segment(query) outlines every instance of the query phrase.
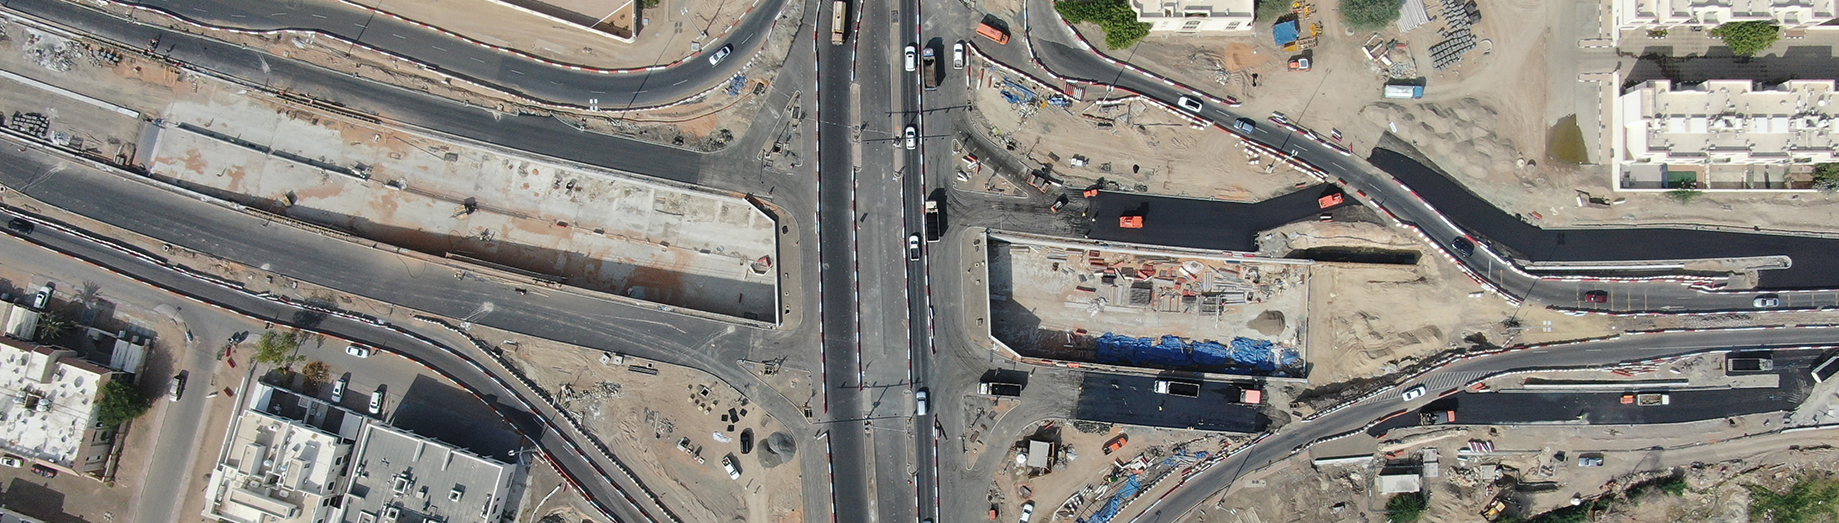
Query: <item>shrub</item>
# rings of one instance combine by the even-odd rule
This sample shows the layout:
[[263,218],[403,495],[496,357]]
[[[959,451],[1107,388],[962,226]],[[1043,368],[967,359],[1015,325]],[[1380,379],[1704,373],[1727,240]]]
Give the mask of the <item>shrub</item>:
[[1670,191],[1665,193],[1667,197],[1681,204],[1688,204],[1705,194],[1701,191],[1681,188]]
[[1137,21],[1136,12],[1126,0],[1069,0],[1055,2],[1055,9],[1070,23],[1089,22],[1097,24],[1106,34],[1106,46],[1113,50],[1127,48],[1133,45],[1148,35],[1150,24]]
[[1803,478],[1792,485],[1783,493],[1758,485],[1745,485],[1751,496],[1749,511],[1750,521],[1772,521],[1776,523],[1799,523],[1819,521],[1830,521],[1839,516],[1839,503],[1830,503],[1834,499],[1839,499],[1839,481],[1829,476],[1820,475]]
[[1388,521],[1395,523],[1408,523],[1418,521],[1427,507],[1427,498],[1421,493],[1404,493],[1395,495],[1387,501],[1386,508]]
[[1399,19],[1402,6],[1402,0],[1341,0],[1340,9],[1343,20],[1353,29],[1365,31],[1374,31],[1382,29],[1387,25]]
[[98,423],[108,427],[115,427],[143,415],[150,407],[150,400],[129,382],[116,380],[103,385],[97,405]]
[[257,343],[257,353],[253,358],[254,362],[290,366],[301,357],[294,354],[300,343],[300,338],[297,334],[290,332],[279,332],[271,330],[263,333]]
[[1814,174],[1814,188],[1827,192],[1832,192],[1839,191],[1839,163],[1822,163],[1815,165]]
[[1751,56],[1772,46],[1780,38],[1780,28],[1772,22],[1762,21],[1747,21],[1721,24],[1709,33],[1713,36],[1723,39],[1730,47],[1733,53],[1740,56]]

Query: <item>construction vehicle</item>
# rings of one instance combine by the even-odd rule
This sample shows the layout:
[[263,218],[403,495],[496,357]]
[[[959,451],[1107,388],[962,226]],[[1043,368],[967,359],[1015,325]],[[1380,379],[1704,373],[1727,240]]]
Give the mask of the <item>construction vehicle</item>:
[[981,382],[979,385],[979,394],[986,395],[1004,397],[1019,397],[1023,389],[1023,385],[1014,383],[996,382]]
[[921,73],[925,90],[936,90],[940,82],[940,74],[936,51],[932,46],[929,45],[921,49]]
[[1000,45],[1006,45],[1009,40],[1009,36],[1006,32],[987,23],[980,23],[976,31],[980,35],[989,39]]
[[1449,410],[1450,411],[1430,412],[1420,412],[1420,424],[1425,426],[1447,424],[1455,422],[1455,411]]
[[1632,404],[1640,406],[1661,406],[1670,404],[1670,395],[1662,393],[1642,393],[1640,394],[1626,394],[1621,397],[1620,403],[1625,405]]
[[838,0],[833,3],[831,42],[834,45],[842,45],[845,41],[845,33],[847,26],[848,1],[844,0]]
[[1289,69],[1293,71],[1309,71],[1311,68],[1311,63],[1309,58],[1305,57],[1297,57],[1291,59],[1289,62]]
[[1323,196],[1318,199],[1318,204],[1320,208],[1325,209],[1340,205],[1344,203],[1344,193],[1336,193],[1324,196]]
[[1119,221],[1119,227],[1126,229],[1140,229],[1144,227],[1144,216],[1120,216]]
[[1199,397],[1201,387],[1200,383],[1159,379],[1155,381],[1154,390],[1156,393],[1193,398]]
[[1121,449],[1127,444],[1128,440],[1127,434],[1120,434],[1107,442],[1104,447],[1103,453],[1107,455],[1111,454]]
[[923,207],[925,216],[925,233],[928,242],[937,242],[941,238],[943,223],[941,212],[939,207],[939,203],[936,199],[930,198],[924,201]]

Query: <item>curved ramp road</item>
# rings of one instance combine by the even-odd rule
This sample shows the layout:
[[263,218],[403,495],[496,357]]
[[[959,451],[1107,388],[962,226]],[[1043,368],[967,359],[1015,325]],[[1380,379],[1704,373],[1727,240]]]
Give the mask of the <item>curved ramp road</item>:
[[[441,72],[550,103],[613,109],[666,105],[703,91],[734,74],[761,48],[786,0],[764,0],[723,40],[708,43],[705,51],[672,66],[619,72],[585,69],[481,46],[432,29],[353,8],[295,1],[237,0],[145,0],[121,4],[142,6],[212,27],[261,31],[289,29],[319,31],[434,67]],[[49,4],[68,4],[62,0],[18,0],[7,3],[7,7],[66,22],[70,19],[52,13],[88,8],[69,4],[61,8]],[[723,45],[734,45],[733,53],[719,64],[710,64],[705,56]],[[143,47],[149,40],[144,39],[128,43]],[[162,51],[176,42],[161,40]]]

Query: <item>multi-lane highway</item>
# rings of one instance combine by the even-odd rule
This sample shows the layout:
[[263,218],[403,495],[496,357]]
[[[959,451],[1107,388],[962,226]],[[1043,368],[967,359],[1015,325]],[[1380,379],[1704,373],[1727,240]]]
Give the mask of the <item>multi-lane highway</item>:
[[[906,44],[933,45],[948,59],[951,43],[970,36],[978,14],[956,5],[855,2],[854,23],[843,46],[828,43],[829,2],[810,10],[774,94],[817,109],[816,183],[763,178],[750,156],[779,115],[764,119],[730,150],[711,156],[580,132],[555,119],[501,114],[180,33],[129,23],[67,2],[16,0],[7,6],[133,46],[158,38],[164,56],[261,86],[287,88],[407,125],[511,148],[692,183],[770,195],[797,227],[787,237],[807,265],[796,269],[793,284],[811,287],[794,305],[819,312],[790,332],[763,335],[720,324],[566,295],[526,297],[497,282],[460,278],[436,265],[408,266],[393,258],[83,169],[57,169],[41,154],[7,150],[0,181],[48,202],[124,229],[355,294],[455,318],[490,310],[476,321],[501,328],[703,368],[748,391],[755,381],[732,363],[762,345],[821,346],[824,406],[806,443],[807,513],[847,521],[974,520],[987,508],[985,489],[997,452],[966,462],[962,401],[985,370],[1012,366],[980,348],[964,290],[975,288],[982,247],[973,239],[975,227],[1042,211],[1044,206],[989,207],[954,216],[946,241],[925,245],[921,261],[908,260],[905,238],[922,230],[919,206],[928,191],[949,186],[952,141],[967,125],[952,108],[967,99],[960,71],[950,71],[940,91],[922,90],[916,73],[903,70],[901,51]],[[665,103],[724,79],[759,48],[784,0],[766,0],[731,34],[737,54],[716,66],[700,60],[643,75],[586,73],[497,52],[387,19],[360,21],[354,11],[290,3],[277,8],[252,2],[159,0],[154,4],[193,20],[258,29],[309,28],[343,36],[439,67],[442,71],[557,103],[611,107]],[[1757,332],[1649,335],[1569,348],[1537,349],[1463,362],[1422,380],[1475,376],[1520,366],[1600,363],[1735,345],[1834,343],[1839,334],[1829,329],[1789,329]],[[1423,232],[1438,246],[1469,234],[1383,171],[1261,119],[1248,139],[1292,155]],[[977,41],[988,56],[1027,71],[1036,57],[1054,74],[1112,84],[1170,104],[1191,92],[1123,70],[1076,45],[1045,0],[1034,0],[1009,46]],[[1408,406],[1389,394],[1289,429],[1193,478],[1144,519],[1169,522],[1248,471],[1315,439],[1358,429],[1375,418]],[[595,485],[601,457],[569,450],[579,437],[533,421],[554,415],[543,406],[527,407],[511,417],[620,518],[637,520],[664,509],[620,501],[641,489],[627,480]],[[1627,310],[1729,310],[1750,308],[1751,293],[1705,293],[1672,283],[1590,283],[1612,291],[1611,307]],[[330,321],[338,334],[406,351],[480,392],[504,398],[526,398],[465,359],[362,323]],[[1481,247],[1460,261],[1509,294],[1547,303],[1576,305],[1584,287],[1526,275],[1500,254]],[[181,281],[170,288],[282,318],[274,303]],[[1071,410],[1036,391],[998,427],[1010,429]],[[752,395],[781,420],[796,425],[798,408],[769,393]],[[1242,116],[1210,102],[1197,115],[1224,125]],[[1076,384],[1066,371],[1043,370],[1034,378],[1044,384]],[[921,388],[931,392],[931,413],[917,416],[912,395]],[[899,136],[909,124],[922,136],[911,150]],[[948,212],[976,198],[952,194]]]

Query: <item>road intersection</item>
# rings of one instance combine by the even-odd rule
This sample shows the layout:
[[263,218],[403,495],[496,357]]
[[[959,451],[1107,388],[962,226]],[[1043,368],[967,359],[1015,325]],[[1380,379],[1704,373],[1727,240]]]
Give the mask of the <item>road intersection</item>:
[[[827,447],[830,453],[804,452],[807,512],[846,521],[972,520],[988,508],[984,485],[996,466],[993,453],[965,462],[962,409],[939,408],[974,391],[976,377],[993,368],[1022,368],[982,350],[958,290],[968,287],[961,263],[982,250],[977,237],[988,213],[968,212],[918,261],[907,260],[904,240],[924,228],[918,207],[934,190],[949,187],[950,139],[963,124],[946,108],[964,96],[961,86],[926,92],[895,58],[906,44],[936,45],[971,39],[976,14],[954,6],[924,6],[915,1],[856,10],[859,21],[842,47],[827,42],[828,4],[803,19],[813,43],[796,45],[785,71],[816,71],[811,82],[781,81],[774,92],[790,98],[809,87],[817,115],[817,177],[809,181],[768,180],[741,166],[770,126],[758,126],[723,153],[703,154],[580,132],[552,119],[501,115],[184,34],[122,21],[60,1],[20,0],[8,6],[120,42],[168,41],[173,59],[244,82],[308,93],[409,126],[523,151],[753,194],[768,194],[799,226],[787,235],[817,240],[793,243],[811,263],[789,282],[821,290],[792,305],[818,314],[785,330],[763,331],[568,295],[522,297],[500,282],[450,278],[439,266],[404,267],[384,253],[273,224],[176,194],[149,189],[116,173],[79,167],[32,184],[26,194],[92,219],[357,295],[448,317],[467,317],[483,303],[494,303],[493,313],[476,320],[503,329],[702,368],[748,391],[759,385],[734,363],[759,345],[822,346],[823,402],[803,448]],[[644,500],[642,485],[592,446],[530,387],[496,376],[489,360],[377,325],[336,317],[320,330],[404,352],[488,397],[519,399],[498,406],[613,516],[625,521],[672,520],[669,509]],[[1738,346],[1839,345],[1833,328],[1635,335],[1577,346],[1534,348],[1456,363],[1400,385],[1430,381],[1445,375],[1478,376],[1524,367],[1589,365]],[[582,103],[600,90],[631,94],[634,105],[668,101],[730,75],[737,61],[716,68],[696,59],[647,79],[583,73],[496,53],[497,66],[441,65],[453,71],[560,103]],[[1442,250],[1467,232],[1390,175],[1322,143],[1263,124],[1247,138],[1298,160],[1421,232]],[[1112,85],[1168,104],[1191,91],[1119,67],[1082,49],[1043,0],[1033,0],[1015,43],[978,49],[1015,68]],[[1388,395],[1371,398],[1265,439],[1191,478],[1142,520],[1171,522],[1246,472],[1281,458],[1317,440],[1353,431],[1408,404]],[[287,318],[290,307],[190,278],[75,236],[47,231],[33,240],[183,294],[259,317]],[[1467,256],[1450,254],[1481,280],[1517,300],[1574,305],[1582,287],[1526,273],[1501,254],[1484,247]],[[1644,296],[1636,310],[1699,311],[1748,310],[1753,293],[1711,293],[1671,281],[1596,283],[1620,296]],[[0,182],[17,188],[63,159],[9,149]],[[784,0],[768,0],[735,31],[737,52],[750,56]],[[188,17],[233,17],[244,3],[158,3],[172,10],[205,9]],[[431,33],[380,43],[413,58],[448,37]],[[1068,405],[1051,400],[1027,407],[1014,424],[1065,415]],[[800,406],[757,393],[771,414],[796,426]],[[1242,116],[1212,102],[1198,115],[1222,126]],[[929,388],[935,406],[929,415],[915,415],[912,393]],[[909,150],[895,138],[907,124],[926,138]],[[668,79],[683,80],[681,91],[645,88]],[[288,23],[269,14],[250,17],[276,28]],[[547,83],[506,81],[509,70]],[[1062,377],[1062,370],[1040,369],[1043,379]],[[340,25],[309,26],[339,35]],[[382,34],[415,29],[378,26]]]

